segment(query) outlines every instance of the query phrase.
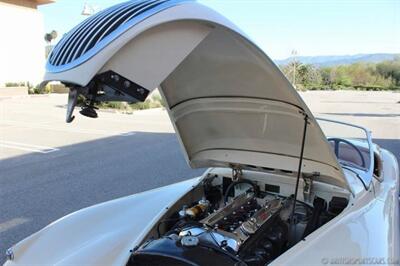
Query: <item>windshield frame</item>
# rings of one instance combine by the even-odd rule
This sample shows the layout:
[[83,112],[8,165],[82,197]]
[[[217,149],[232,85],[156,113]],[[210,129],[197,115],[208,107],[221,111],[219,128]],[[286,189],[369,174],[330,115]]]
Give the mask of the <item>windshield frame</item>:
[[[368,190],[372,181],[373,177],[374,159],[373,144],[371,135],[371,131],[361,126],[345,122],[319,117],[316,117],[316,122],[321,121],[338,124],[355,128],[362,130],[366,136],[366,141],[368,145],[369,149],[369,156],[370,162],[369,167],[364,170],[362,168],[355,166],[351,166],[345,163],[337,158],[339,164],[342,168],[350,171],[356,174],[362,182],[366,190]],[[324,131],[322,131],[326,139],[328,139],[326,136]],[[318,123],[322,130],[323,127]]]

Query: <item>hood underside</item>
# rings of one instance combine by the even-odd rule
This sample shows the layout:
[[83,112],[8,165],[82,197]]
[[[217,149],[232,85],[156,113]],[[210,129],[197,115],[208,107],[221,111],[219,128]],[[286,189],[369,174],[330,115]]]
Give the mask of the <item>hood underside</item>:
[[[309,118],[306,137],[302,170],[306,173],[320,172],[319,180],[343,187],[347,187],[346,179],[326,139],[311,113],[303,101],[281,72],[263,52],[231,23],[217,13],[197,3],[176,1],[160,1],[170,4],[165,8],[149,14],[140,20],[118,29],[112,40],[101,41],[87,54],[65,65],[52,65],[50,59],[45,81],[57,80],[74,86],[83,88],[105,73],[114,73],[150,92],[158,87],[166,103],[166,107],[188,162],[193,167],[221,166],[258,169],[269,168],[297,171],[300,155],[305,117]],[[114,87],[108,84],[96,82],[96,86]],[[75,34],[73,29],[64,39]],[[121,93],[117,83],[113,89]],[[63,47],[56,47],[55,51],[62,51]],[[62,40],[57,46],[64,45]]]

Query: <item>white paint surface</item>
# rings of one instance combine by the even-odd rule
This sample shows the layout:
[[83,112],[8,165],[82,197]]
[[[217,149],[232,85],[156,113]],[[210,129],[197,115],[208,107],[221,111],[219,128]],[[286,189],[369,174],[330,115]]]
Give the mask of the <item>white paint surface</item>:
[[0,34],[1,38],[0,47],[0,85],[9,82],[29,82],[33,84],[39,83],[43,77],[45,60],[44,37],[43,15],[35,9],[8,4],[0,2]]

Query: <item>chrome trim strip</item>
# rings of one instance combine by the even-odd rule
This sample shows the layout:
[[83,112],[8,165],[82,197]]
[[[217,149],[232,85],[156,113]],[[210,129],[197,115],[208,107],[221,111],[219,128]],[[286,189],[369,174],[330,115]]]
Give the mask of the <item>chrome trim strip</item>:
[[62,38],[53,51],[54,53],[54,59],[52,55],[51,57],[52,58],[48,61],[53,63],[51,64],[57,65],[60,56],[65,49],[65,45],[69,46],[68,45],[68,42],[73,38],[78,35],[82,33],[84,33],[87,28],[87,27],[91,25],[93,21],[97,21],[99,18],[104,16],[113,10],[121,5],[125,4],[123,3],[120,4],[116,5],[106,9],[85,20],[81,23],[79,24],[67,33],[64,38]]
[[[99,28],[94,25],[93,27],[88,29],[85,33],[87,33],[81,36],[79,41],[76,41],[76,45],[72,47],[71,52],[70,54],[66,60],[66,62],[72,62],[75,58],[79,57],[78,53],[83,45],[92,34],[96,34],[94,32],[99,30]],[[125,4],[126,4],[116,9],[102,17],[96,20],[96,23],[102,24],[103,23],[102,28],[106,25],[108,20],[121,13],[132,6],[134,6],[138,3]],[[85,50],[83,50],[84,54]]]
[[[86,27],[84,31],[82,31],[84,38],[79,46],[87,40],[91,35],[94,31],[98,30],[97,24],[101,24],[105,21],[106,23],[108,19],[112,17],[116,14],[118,14],[122,12],[128,7],[131,5],[134,5],[134,3],[129,4],[125,3],[117,8],[113,9],[113,10],[102,15],[97,18],[92,19],[97,21],[94,22],[96,23],[92,23]],[[67,45],[67,46],[65,50],[66,51],[62,56],[60,60],[61,61],[56,63],[58,64],[63,64],[71,59],[71,54],[72,56],[76,47],[76,46],[73,45],[76,43],[76,39],[74,37]],[[90,26],[93,25],[93,27]]]
[[[133,17],[137,15],[138,13],[139,12],[147,8],[149,8],[157,4],[158,4],[159,0],[153,0],[151,1],[143,2],[141,5],[135,6],[135,8],[131,10],[129,10],[129,12],[133,12],[133,15],[129,16],[127,20],[126,18],[123,20],[128,21],[129,19],[129,17],[133,16]],[[98,40],[95,45],[101,41],[104,37],[111,33],[112,32],[108,32],[111,28],[124,18],[124,16],[120,16],[122,17],[117,18],[108,28],[98,39]],[[119,25],[121,26],[123,23],[123,22]]]
[[[196,0],[167,0],[166,2],[162,3],[155,7],[142,13],[123,24],[114,31],[108,35],[96,45],[81,56],[71,62],[64,65],[53,65],[47,60],[46,67],[47,72],[52,73],[57,73],[65,71],[73,68],[85,62],[91,58],[103,49],[115,39],[135,25],[140,22],[141,22],[147,18],[167,9],[177,5],[189,2],[192,2]],[[65,41],[62,42],[65,43]]]
[[[81,44],[85,44],[85,46],[83,49],[83,53],[85,53],[85,51],[88,51],[97,45],[103,39],[99,38],[98,38],[97,42],[90,48],[90,44],[98,37],[98,33],[104,29],[105,28],[106,28],[107,23],[102,24],[99,28],[93,28],[91,32],[88,34],[89,40],[85,39],[85,41],[81,43],[80,47],[83,45]],[[125,9],[123,10],[121,10],[116,13],[112,14],[112,16],[110,16],[106,19],[113,19],[117,17],[125,11],[127,10]],[[138,6],[138,8],[142,8],[148,6],[146,5],[152,2],[150,1],[146,1],[142,3],[133,7],[135,10]],[[94,29],[97,31],[95,33],[93,30]],[[155,0],[153,0],[154,3]]]
[[[135,12],[135,13],[129,16],[121,25],[126,24],[130,20],[136,16],[138,12]],[[166,2],[169,0],[164,0],[161,2]],[[160,2],[160,0],[156,1],[159,2]],[[155,3],[150,4],[152,5]],[[158,4],[157,2],[156,4]],[[141,11],[140,9],[139,11]]]
[[317,120],[334,123],[357,128],[363,130],[365,133],[367,138],[367,142],[369,147],[370,163],[369,167],[366,172],[361,171],[360,169],[356,169],[357,172],[359,172],[359,175],[363,181],[366,188],[367,189],[369,189],[373,179],[373,165],[374,159],[373,144],[372,140],[371,131],[370,131],[364,127],[356,125],[349,123],[339,121],[323,118],[317,117],[316,120]]

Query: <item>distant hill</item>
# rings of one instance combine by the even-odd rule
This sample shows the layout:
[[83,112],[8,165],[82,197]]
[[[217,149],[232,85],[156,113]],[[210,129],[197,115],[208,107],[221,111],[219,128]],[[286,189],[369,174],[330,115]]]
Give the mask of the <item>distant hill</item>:
[[[396,56],[400,56],[400,54],[376,53],[378,54],[360,54],[354,55],[332,56],[296,56],[297,60],[304,64],[313,64],[317,66],[325,67],[326,66],[345,65],[360,62],[375,63],[387,60],[393,60]],[[278,65],[286,65],[294,59],[290,57],[282,60],[273,60]]]

